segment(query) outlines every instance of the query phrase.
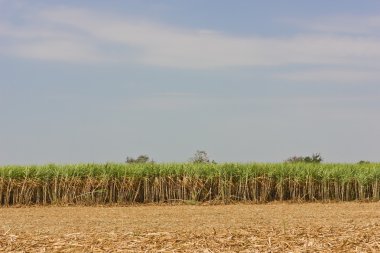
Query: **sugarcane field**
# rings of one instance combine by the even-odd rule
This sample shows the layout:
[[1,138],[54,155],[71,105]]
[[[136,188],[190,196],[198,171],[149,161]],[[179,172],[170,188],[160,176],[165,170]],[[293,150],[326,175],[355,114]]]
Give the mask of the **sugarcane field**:
[[217,0],[59,0],[0,0],[0,253],[234,253],[380,253],[380,0],[344,0],[339,1]]
[[380,204],[379,200],[380,186],[380,164],[324,164],[299,162],[272,164],[209,164],[205,163],[161,164],[148,163],[118,164],[93,164],[30,166],[0,166],[0,210],[1,230],[0,251],[7,252],[376,252],[380,250]]

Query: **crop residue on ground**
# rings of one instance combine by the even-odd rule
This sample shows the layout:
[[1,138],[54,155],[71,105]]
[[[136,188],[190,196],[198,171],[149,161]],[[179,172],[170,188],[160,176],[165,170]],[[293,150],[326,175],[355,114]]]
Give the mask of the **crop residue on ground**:
[[380,252],[380,202],[370,203],[344,202],[346,203],[311,203],[301,204],[275,203],[263,205],[253,205],[247,204],[208,206],[176,205],[172,206],[168,205],[156,206],[152,205],[117,207],[40,207],[4,208],[0,209],[0,252],[105,252],[159,252],[261,252],[265,251],[282,252]]

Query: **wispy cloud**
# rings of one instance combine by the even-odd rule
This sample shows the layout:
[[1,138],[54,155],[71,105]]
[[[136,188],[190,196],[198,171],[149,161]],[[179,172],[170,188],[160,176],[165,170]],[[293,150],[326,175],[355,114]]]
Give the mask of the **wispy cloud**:
[[292,71],[281,73],[275,75],[277,78],[282,79],[299,82],[303,82],[332,83],[341,83],[345,84],[349,83],[356,84],[380,82],[380,77],[377,70],[360,70],[352,68],[348,68],[344,69],[340,68],[332,68],[328,69],[322,68],[315,68],[313,69],[304,70],[298,71]]
[[[2,43],[1,53],[19,57],[72,62],[129,62],[148,65],[176,68],[190,68],[197,69],[244,66],[276,66],[296,64],[326,64],[340,66],[349,66],[353,64],[377,64],[380,57],[380,39],[368,36],[310,33],[278,38],[274,37],[260,37],[256,36],[244,37],[233,36],[213,31],[182,29],[178,27],[159,24],[141,20],[132,19],[81,9],[57,8],[44,10],[35,13],[28,18],[28,25],[5,23],[0,26],[0,38],[11,40],[11,43]],[[313,77],[311,73],[303,75],[303,78]],[[371,22],[376,23],[375,16]],[[318,29],[324,30],[310,27],[311,31]],[[290,79],[295,78],[290,75]]]
[[380,28],[380,16],[363,16],[341,15],[337,15],[339,16],[325,17],[304,22],[300,22],[295,20],[289,22],[292,23],[300,27],[302,27],[310,31],[315,31],[325,33],[355,34],[370,35],[374,35],[375,32],[379,36]]
[[136,110],[169,111],[173,111],[193,109],[198,109],[222,106],[231,103],[236,102],[236,100],[231,98],[224,98],[213,96],[208,96],[192,93],[185,93],[172,92],[168,93],[161,93],[153,94],[148,96],[131,98],[126,101],[122,101],[118,107],[120,108],[124,108],[127,110]]
[[[262,96],[252,97],[230,96],[222,96],[206,95],[194,93],[180,93],[172,92],[170,93],[157,93],[145,96],[129,98],[128,100],[119,101],[116,108],[122,108],[126,111],[171,111],[176,112],[179,110],[184,111],[188,110],[213,111],[225,111],[229,108],[248,108],[258,114],[265,114],[272,110],[277,111],[281,111],[284,113],[292,112],[288,109],[303,111],[307,108],[310,110],[321,111],[331,111],[331,116],[336,117],[334,110],[336,109],[346,111],[348,115],[353,113],[353,108],[359,104],[364,105],[379,101],[379,95],[354,95],[350,96],[332,95],[322,97],[319,95],[307,95],[299,96],[295,95],[283,96]],[[260,108],[259,111],[254,109]],[[349,112],[346,108],[350,108]]]
[[101,61],[102,55],[96,50],[92,50],[90,45],[85,44],[77,41],[51,40],[47,40],[43,41],[24,43],[20,43],[16,45],[11,45],[6,48],[5,54],[12,55],[24,58],[30,58],[42,60],[62,61],[69,62],[79,62],[96,63]]

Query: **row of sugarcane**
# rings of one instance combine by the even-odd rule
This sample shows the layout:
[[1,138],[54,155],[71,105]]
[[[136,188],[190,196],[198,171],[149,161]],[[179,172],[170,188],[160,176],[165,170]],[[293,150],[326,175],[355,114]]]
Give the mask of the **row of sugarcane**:
[[6,166],[0,167],[0,206],[20,205],[79,204],[88,205],[111,204],[196,202],[227,203],[239,201],[261,203],[273,201],[352,201],[356,200],[377,201],[380,197],[380,164],[318,164],[296,163],[262,164],[258,163],[244,164],[195,164],[186,163],[182,164],[88,164],[66,165],[20,166]]

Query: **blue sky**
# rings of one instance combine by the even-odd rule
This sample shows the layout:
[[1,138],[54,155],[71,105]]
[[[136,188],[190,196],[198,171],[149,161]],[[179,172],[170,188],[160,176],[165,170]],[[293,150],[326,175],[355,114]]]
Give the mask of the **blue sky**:
[[293,155],[309,155],[319,151],[327,162],[356,162],[360,160],[379,161],[380,121],[378,114],[380,107],[380,1],[174,1],[32,1],[0,0],[0,164],[27,164],[124,161],[126,156],[148,155],[159,162],[186,161],[198,150],[206,150],[212,159],[219,161],[250,162],[280,162]]

